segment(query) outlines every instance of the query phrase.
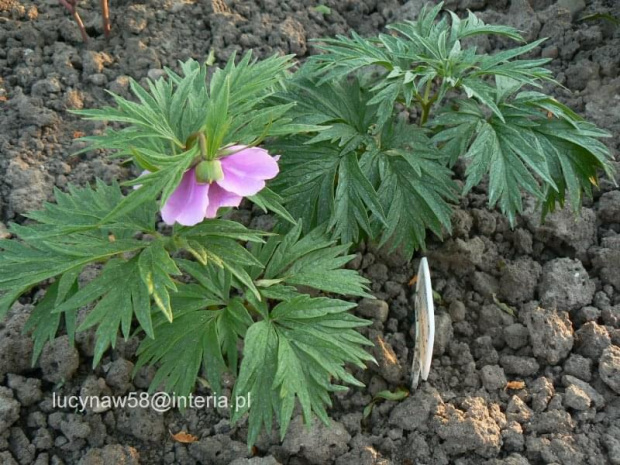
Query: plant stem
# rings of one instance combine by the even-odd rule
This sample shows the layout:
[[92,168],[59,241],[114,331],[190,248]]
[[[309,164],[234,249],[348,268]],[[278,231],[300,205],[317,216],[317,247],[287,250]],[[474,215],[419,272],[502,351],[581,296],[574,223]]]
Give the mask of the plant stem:
[[200,152],[203,159],[207,160],[209,159],[207,149],[207,143],[205,135],[202,131],[198,134],[198,138],[200,147]]
[[426,84],[424,95],[420,103],[422,107],[422,113],[420,121],[420,126],[423,126],[427,121],[429,116],[430,110],[435,99],[434,97],[430,99],[430,93],[432,85],[432,81],[430,79]]
[[101,5],[103,21],[103,31],[106,38],[109,38],[110,34],[110,28],[111,30],[110,22],[108,2],[108,0],[101,0]]

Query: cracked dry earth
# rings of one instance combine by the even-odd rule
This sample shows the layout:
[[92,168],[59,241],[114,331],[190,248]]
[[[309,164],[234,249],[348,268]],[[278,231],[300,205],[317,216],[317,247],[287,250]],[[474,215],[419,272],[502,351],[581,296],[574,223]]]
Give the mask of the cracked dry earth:
[[[368,387],[335,396],[331,430],[319,425],[309,432],[296,416],[283,443],[265,434],[248,456],[245,425],[231,426],[226,408],[158,414],[148,409],[117,409],[100,412],[53,408],[52,395],[121,395],[145,390],[154,373],[146,368],[131,378],[137,341],[119,342],[93,373],[90,368],[93,351],[93,333],[81,334],[74,349],[63,334],[46,346],[36,367],[29,366],[33,342],[20,333],[34,302],[44,290],[40,288],[16,304],[0,326],[0,464],[150,464],[321,465],[420,464],[431,465],[620,464],[620,191],[606,180],[576,220],[567,210],[555,213],[541,226],[533,202],[512,230],[501,215],[487,209],[484,185],[470,194],[455,212],[453,237],[429,243],[428,255],[435,287],[444,301],[436,310],[437,328],[435,355],[429,380],[403,402],[379,402],[368,419],[362,419],[362,411],[377,392],[406,384],[413,345],[411,288],[407,284],[418,264],[367,246],[360,248],[350,265],[371,279],[376,300],[362,300],[356,312],[375,323],[365,331],[376,343],[375,355],[380,365],[355,373]],[[106,89],[128,97],[128,79],[158,78],[164,65],[176,69],[178,60],[205,58],[211,49],[220,63],[233,53],[253,49],[258,57],[278,53],[312,54],[308,39],[356,30],[363,35],[375,34],[389,22],[416,18],[422,1],[326,0],[330,14],[315,11],[316,0],[257,0],[243,1],[163,0],[111,1],[112,38],[104,40],[97,1],[81,1],[80,10],[91,40],[84,45],[69,15],[54,1],[0,0],[0,236],[8,237],[5,225],[50,198],[54,186],[63,189],[70,183],[82,185],[98,177],[108,182],[137,174],[97,153],[71,156],[80,147],[74,138],[104,130],[105,124],[80,121],[67,110],[97,107],[110,102]],[[446,6],[461,13],[471,8],[487,22],[509,24],[523,30],[527,39],[550,38],[532,54],[553,59],[549,65],[565,88],[549,89],[557,98],[614,135],[606,142],[617,156],[620,137],[620,28],[606,20],[579,20],[596,12],[620,16],[618,0],[448,0]],[[274,219],[245,207],[233,213],[234,218],[252,227],[269,229]],[[173,441],[169,432],[188,431],[199,439],[190,445]],[[507,44],[500,39],[482,39],[476,45],[489,53]],[[501,310],[496,301],[515,308],[515,317]]]

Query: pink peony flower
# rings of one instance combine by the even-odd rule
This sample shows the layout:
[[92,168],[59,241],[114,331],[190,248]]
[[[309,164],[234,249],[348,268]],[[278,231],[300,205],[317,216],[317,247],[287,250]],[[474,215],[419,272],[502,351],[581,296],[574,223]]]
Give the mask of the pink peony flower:
[[220,207],[238,207],[243,197],[255,195],[265,187],[265,180],[274,178],[279,172],[277,157],[273,157],[264,149],[257,147],[231,146],[226,149],[233,154],[217,159],[215,167],[216,175],[206,182],[198,182],[195,167],[185,172],[181,182],[166,202],[161,211],[162,217],[167,224],[171,225],[177,222],[182,225],[191,226],[201,222],[204,218],[214,218]]

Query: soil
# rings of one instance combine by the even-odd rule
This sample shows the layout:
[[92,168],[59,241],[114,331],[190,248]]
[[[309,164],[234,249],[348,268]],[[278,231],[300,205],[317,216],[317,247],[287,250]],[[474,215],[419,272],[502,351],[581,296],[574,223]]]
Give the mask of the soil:
[[[356,312],[374,320],[366,335],[379,343],[374,352],[380,364],[355,373],[368,387],[337,395],[330,413],[334,425],[306,430],[296,416],[284,442],[265,434],[250,455],[245,444],[246,426],[231,427],[226,408],[159,413],[144,408],[79,412],[53,408],[53,395],[122,394],[143,391],[154,373],[146,369],[131,379],[137,340],[121,341],[92,372],[93,334],[83,333],[74,349],[63,335],[47,346],[36,368],[29,365],[33,342],[20,334],[31,307],[29,297],[18,302],[0,325],[0,464],[286,464],[488,464],[620,464],[620,191],[607,179],[576,220],[567,209],[551,215],[542,226],[533,201],[512,230],[499,212],[487,210],[484,185],[466,197],[455,213],[453,237],[429,243],[428,255],[435,287],[444,300],[437,310],[437,339],[430,379],[403,402],[380,401],[366,420],[361,413],[377,392],[407,384],[413,343],[411,289],[407,284],[419,265],[368,246],[360,249],[351,265],[369,277],[377,300],[363,300]],[[97,1],[80,1],[80,11],[91,40],[85,45],[69,14],[54,1],[0,0],[0,236],[7,237],[6,222],[24,220],[23,214],[51,198],[54,186],[63,189],[69,182],[82,185],[98,177],[108,182],[137,174],[97,153],[71,156],[81,146],[73,139],[105,129],[102,123],[83,122],[68,112],[72,109],[98,107],[112,102],[107,89],[127,97],[128,79],[159,78],[163,65],[176,69],[179,60],[205,58],[211,49],[220,63],[233,53],[252,49],[259,58],[275,53],[293,53],[302,58],[313,52],[309,39],[355,30],[364,35],[377,33],[389,22],[415,18],[423,1],[326,0],[330,14],[315,11],[316,1],[282,0],[214,1],[189,0],[111,1],[112,38],[105,40]],[[620,144],[620,28],[604,19],[580,21],[583,16],[601,12],[620,16],[618,0],[448,0],[445,5],[462,13],[471,8],[487,22],[513,25],[523,30],[528,40],[550,38],[531,55],[548,57],[562,87],[547,90],[614,136],[605,141],[616,155]],[[269,227],[271,219],[248,208],[235,213],[236,218],[256,227]],[[507,46],[503,40],[481,40],[476,45],[489,52]],[[175,441],[170,435],[183,430],[198,437],[191,445]],[[500,308],[498,301],[514,307],[515,317]]]

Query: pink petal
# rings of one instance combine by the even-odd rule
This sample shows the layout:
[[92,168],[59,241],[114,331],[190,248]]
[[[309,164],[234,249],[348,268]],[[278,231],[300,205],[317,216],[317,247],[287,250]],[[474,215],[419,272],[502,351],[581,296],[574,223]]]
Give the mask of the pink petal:
[[264,188],[265,184],[264,180],[273,178],[278,174],[279,168],[276,160],[265,150],[257,147],[243,148],[243,146],[232,146],[229,150],[241,150],[238,152],[221,159],[224,178],[217,181],[218,185],[226,190],[241,196],[249,196],[254,195]]
[[205,216],[208,218],[215,218],[217,211],[220,207],[238,207],[242,201],[242,197],[221,188],[218,184],[215,183],[210,185],[209,194],[209,202]]
[[265,187],[265,181],[248,177],[244,175],[239,175],[234,172],[226,172],[224,169],[224,178],[215,182],[220,186],[220,187],[228,191],[243,197],[255,195]]
[[270,155],[267,151],[259,147],[255,147],[243,148],[243,146],[233,146],[228,149],[236,153],[220,159],[222,163],[222,167],[225,169],[236,171],[247,176],[264,180],[273,178],[279,173],[279,168],[276,159]]
[[205,217],[205,213],[209,203],[209,198],[208,194],[210,185],[206,184],[200,184],[195,180],[194,169],[190,169],[184,174],[181,182],[166,202],[161,211],[162,217],[166,224],[172,225],[176,222],[182,225],[188,226],[192,226],[202,221]]

